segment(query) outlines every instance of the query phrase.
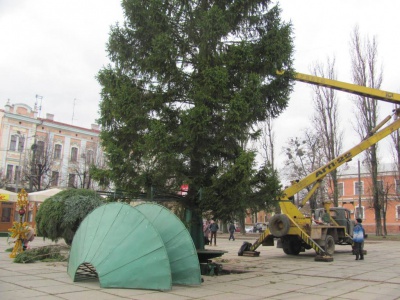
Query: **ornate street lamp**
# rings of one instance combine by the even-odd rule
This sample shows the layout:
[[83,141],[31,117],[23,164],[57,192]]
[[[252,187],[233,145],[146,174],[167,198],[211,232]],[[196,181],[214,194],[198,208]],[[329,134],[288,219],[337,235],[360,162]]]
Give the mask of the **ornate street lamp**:
[[28,195],[23,187],[18,195],[17,205],[19,216],[19,222],[13,222],[13,227],[7,230],[11,232],[11,238],[16,238],[14,246],[9,258],[15,258],[19,253],[23,252],[24,248],[24,242],[27,238],[27,234],[31,229],[27,222],[22,222],[26,212],[26,208],[28,203]]

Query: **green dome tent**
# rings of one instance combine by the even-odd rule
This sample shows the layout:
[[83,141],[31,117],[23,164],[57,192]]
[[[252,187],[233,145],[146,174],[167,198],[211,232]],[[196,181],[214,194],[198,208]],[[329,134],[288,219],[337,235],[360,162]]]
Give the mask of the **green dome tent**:
[[[143,213],[138,209],[126,204],[112,203],[97,208],[84,219],[76,233],[72,244],[68,266],[68,274],[75,281],[85,277],[98,277],[102,287],[134,288],[161,290],[171,290],[172,282],[183,284],[201,284],[199,263],[192,239],[184,226],[176,216],[166,212],[157,205],[142,206]],[[181,256],[182,254],[175,255],[173,249],[163,241],[171,240],[171,234],[158,228],[162,221],[164,224],[180,223],[179,228],[183,228],[178,237],[174,234],[180,247],[189,251],[190,255],[180,263],[175,261],[175,257]],[[188,270],[193,273],[197,269],[199,274],[191,275],[192,280],[183,281],[179,278]],[[172,262],[168,256],[172,254]],[[176,249],[176,254],[182,251]],[[172,232],[180,231],[175,228]],[[191,255],[196,254],[196,259]]]
[[145,215],[150,221],[160,234],[167,251],[170,263],[173,284],[192,285],[201,284],[201,273],[198,256],[195,246],[189,232],[179,218],[169,210],[160,205],[149,203],[145,203],[135,206],[135,208]]

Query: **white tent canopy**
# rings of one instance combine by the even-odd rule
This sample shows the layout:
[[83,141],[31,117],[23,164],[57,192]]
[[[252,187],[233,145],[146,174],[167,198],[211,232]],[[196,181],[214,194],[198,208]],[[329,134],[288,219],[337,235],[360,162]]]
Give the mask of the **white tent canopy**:
[[62,189],[52,188],[54,189],[50,189],[36,192],[30,193],[28,195],[28,200],[31,201],[35,201],[42,202],[46,199],[62,191]]

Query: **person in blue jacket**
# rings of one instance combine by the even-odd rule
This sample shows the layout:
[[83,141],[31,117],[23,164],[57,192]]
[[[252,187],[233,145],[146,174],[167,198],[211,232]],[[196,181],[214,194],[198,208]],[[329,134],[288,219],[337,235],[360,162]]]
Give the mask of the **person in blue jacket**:
[[356,260],[364,260],[363,247],[364,240],[365,236],[365,231],[362,225],[362,219],[357,217],[356,222],[357,222],[355,226],[354,225],[353,233],[354,251],[356,256]]

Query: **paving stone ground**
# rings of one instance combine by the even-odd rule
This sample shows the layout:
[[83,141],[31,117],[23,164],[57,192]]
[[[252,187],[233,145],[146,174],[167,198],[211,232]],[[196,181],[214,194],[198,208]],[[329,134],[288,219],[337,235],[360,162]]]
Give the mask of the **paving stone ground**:
[[[197,299],[217,300],[302,299],[312,300],[337,299],[342,300],[347,299],[378,300],[400,299],[400,241],[366,241],[365,248],[368,252],[364,261],[356,261],[350,250],[350,246],[337,246],[333,262],[314,262],[314,252],[310,250],[297,256],[286,256],[282,250],[275,247],[261,247],[257,249],[261,252],[259,257],[238,257],[237,253],[244,240],[252,242],[256,239],[257,235],[243,237],[238,234],[235,241],[228,241],[228,236],[223,234],[218,237],[217,246],[206,246],[206,249],[215,249],[229,251],[215,262],[222,264],[224,270],[240,271],[243,273],[215,276],[203,276],[204,281],[201,286],[173,286],[172,290],[166,292],[132,289],[105,289],[100,287],[98,280],[79,282],[72,282],[67,273],[67,263],[45,263],[17,264],[12,262],[6,249],[12,246],[7,244],[7,238],[0,237],[0,300],[17,299],[86,299],[90,300],[127,299],[145,300],[150,299],[164,300]],[[32,248],[51,243],[38,237],[31,243]]]

